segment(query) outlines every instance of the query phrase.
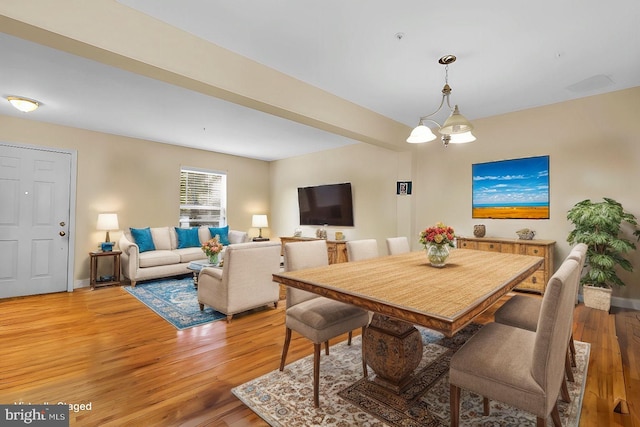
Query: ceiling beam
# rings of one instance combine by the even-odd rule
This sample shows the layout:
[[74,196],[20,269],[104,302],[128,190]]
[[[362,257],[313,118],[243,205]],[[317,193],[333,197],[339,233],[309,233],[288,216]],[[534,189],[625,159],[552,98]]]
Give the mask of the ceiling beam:
[[404,138],[412,131],[410,127],[242,56],[120,4],[114,0],[31,0],[27,2],[20,0],[0,1],[0,27],[5,33],[145,76],[340,135],[374,145],[399,151],[409,150]]

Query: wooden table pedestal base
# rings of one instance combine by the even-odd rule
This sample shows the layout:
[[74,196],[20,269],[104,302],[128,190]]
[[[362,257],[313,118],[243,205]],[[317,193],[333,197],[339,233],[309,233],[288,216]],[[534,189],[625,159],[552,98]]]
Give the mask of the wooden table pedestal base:
[[367,363],[376,374],[374,381],[387,388],[399,394],[410,385],[413,378],[413,373],[421,361],[423,347],[422,338],[419,332],[412,324],[375,313],[363,336],[363,349]]

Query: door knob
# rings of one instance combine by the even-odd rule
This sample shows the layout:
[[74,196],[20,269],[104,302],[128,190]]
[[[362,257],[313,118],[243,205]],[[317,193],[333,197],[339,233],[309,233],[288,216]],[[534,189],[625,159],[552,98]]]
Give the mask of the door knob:
[[64,221],[63,221],[58,224],[62,227],[64,227],[66,225]]
[[59,234],[60,236],[64,236],[67,234],[63,231],[60,231]]

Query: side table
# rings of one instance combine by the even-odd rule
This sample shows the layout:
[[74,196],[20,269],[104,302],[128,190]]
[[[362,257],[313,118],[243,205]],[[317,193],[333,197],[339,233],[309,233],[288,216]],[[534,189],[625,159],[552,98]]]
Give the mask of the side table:
[[[120,285],[120,261],[121,251],[89,251],[90,261],[90,286],[93,291],[97,287],[113,285]],[[98,266],[98,259],[112,256],[113,260],[113,274],[104,280],[98,280],[97,274]]]

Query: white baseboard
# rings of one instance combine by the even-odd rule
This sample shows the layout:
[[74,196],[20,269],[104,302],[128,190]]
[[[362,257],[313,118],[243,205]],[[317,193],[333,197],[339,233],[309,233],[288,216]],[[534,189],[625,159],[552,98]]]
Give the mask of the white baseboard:
[[74,281],[74,289],[76,289],[90,287],[90,281],[87,277],[87,279],[77,280]]
[[611,304],[616,307],[623,308],[633,309],[636,310],[640,310],[640,300],[636,299],[632,299],[616,297],[612,297]]

